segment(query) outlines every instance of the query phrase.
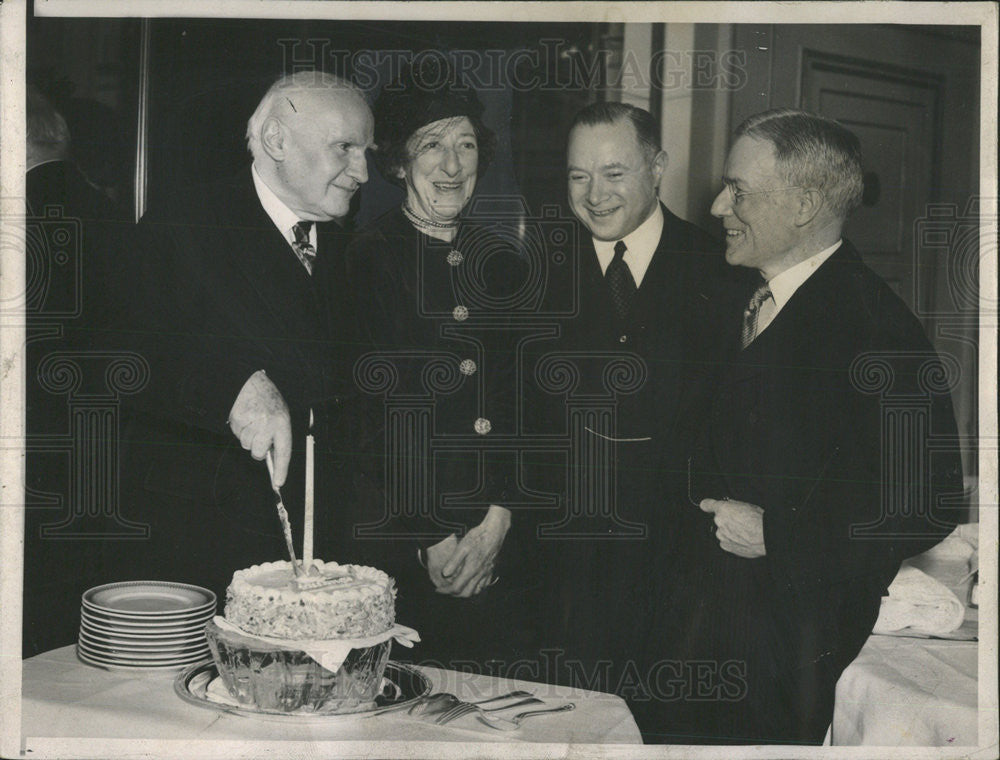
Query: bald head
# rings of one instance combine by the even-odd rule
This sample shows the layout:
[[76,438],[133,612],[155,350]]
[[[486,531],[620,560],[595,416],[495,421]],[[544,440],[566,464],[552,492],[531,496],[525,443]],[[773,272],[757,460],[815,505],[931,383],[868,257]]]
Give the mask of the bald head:
[[373,143],[373,121],[371,112],[359,91],[344,80],[319,72],[299,72],[279,80],[268,90],[248,124],[247,139],[258,172],[273,192],[303,220],[324,221],[346,215],[353,193],[368,179],[365,154]]

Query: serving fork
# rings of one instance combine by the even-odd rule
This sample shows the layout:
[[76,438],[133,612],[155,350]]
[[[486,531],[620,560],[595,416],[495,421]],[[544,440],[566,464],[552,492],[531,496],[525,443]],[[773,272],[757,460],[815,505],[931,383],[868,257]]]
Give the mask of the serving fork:
[[533,704],[544,704],[543,700],[533,697],[529,697],[512,703],[495,707],[487,708],[480,706],[484,703],[477,703],[459,702],[437,717],[434,722],[439,725],[443,725],[449,722],[469,713],[476,712],[480,714],[510,709],[515,707]]
[[404,711],[411,715],[424,717],[447,712],[460,705],[471,704],[480,705],[502,700],[523,697],[532,697],[532,692],[517,690],[494,697],[481,700],[474,703],[466,703],[453,694],[442,692],[433,693],[419,698],[414,702],[410,702],[399,705],[391,705],[377,710],[369,714],[371,717],[391,712]]
[[497,730],[510,731],[517,730],[523,721],[529,717],[545,714],[565,712],[575,709],[575,703],[568,703],[558,707],[522,712],[510,718],[505,718],[473,706],[469,709],[459,711],[454,709],[447,720],[437,720],[438,724],[446,723],[471,712],[476,712],[479,719],[488,726]]

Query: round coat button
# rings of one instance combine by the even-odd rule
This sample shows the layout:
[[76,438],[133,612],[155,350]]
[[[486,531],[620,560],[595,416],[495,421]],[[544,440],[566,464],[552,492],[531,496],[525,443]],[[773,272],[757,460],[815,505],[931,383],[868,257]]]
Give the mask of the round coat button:
[[619,342],[622,343],[626,343],[628,340],[628,336],[624,334],[619,337]]
[[463,262],[464,258],[463,254],[459,251],[454,249],[447,254],[446,259],[447,263],[452,266],[458,266]]
[[466,306],[459,305],[453,308],[453,318],[457,321],[463,321],[467,319],[469,315],[469,312]]
[[477,366],[474,360],[470,359],[465,359],[460,362],[459,368],[461,373],[468,376],[474,374],[477,370]]
[[477,433],[481,435],[484,435],[490,432],[491,428],[491,424],[489,420],[484,418],[477,418],[474,424],[474,428]]

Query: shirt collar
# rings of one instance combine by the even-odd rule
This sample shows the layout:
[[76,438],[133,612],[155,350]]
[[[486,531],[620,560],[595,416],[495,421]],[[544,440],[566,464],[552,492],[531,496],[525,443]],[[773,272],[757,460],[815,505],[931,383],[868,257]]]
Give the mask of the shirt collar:
[[[287,207],[284,203],[271,189],[257,171],[256,165],[252,163],[251,170],[254,186],[262,206],[268,216],[290,244],[294,242],[294,235],[292,229],[300,220],[297,214]],[[316,242],[316,225],[313,224],[310,231],[311,242],[315,248]]]
[[815,272],[842,244],[842,240],[838,240],[835,244],[795,265],[773,277],[768,283],[776,308],[781,309],[799,287],[809,279]]
[[[634,230],[621,239],[625,244],[627,249],[623,259],[629,267],[637,287],[640,286],[654,253],[659,244],[664,224],[664,217],[658,201],[651,215]],[[593,238],[593,243],[603,273],[606,271],[614,256],[614,249],[617,241],[604,241]]]

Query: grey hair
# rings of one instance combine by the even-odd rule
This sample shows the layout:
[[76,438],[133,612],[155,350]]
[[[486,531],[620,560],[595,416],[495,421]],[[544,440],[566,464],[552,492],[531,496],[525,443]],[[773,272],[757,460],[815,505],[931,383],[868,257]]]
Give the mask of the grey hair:
[[316,70],[307,70],[285,75],[274,82],[265,94],[247,123],[246,137],[248,149],[255,159],[260,155],[260,135],[265,121],[277,110],[285,98],[290,105],[295,94],[307,92],[349,91],[355,93],[364,100],[364,95],[357,87],[347,80],[337,76]]
[[28,87],[26,94],[26,137],[27,141],[50,152],[62,154],[68,153],[70,141],[70,131],[64,118],[48,99],[33,87]]
[[793,109],[773,109],[747,118],[735,131],[736,137],[744,136],[769,142],[774,146],[777,164],[789,185],[820,189],[832,213],[843,219],[860,204],[863,191],[863,177],[860,142],[856,135],[838,122],[815,114]]

